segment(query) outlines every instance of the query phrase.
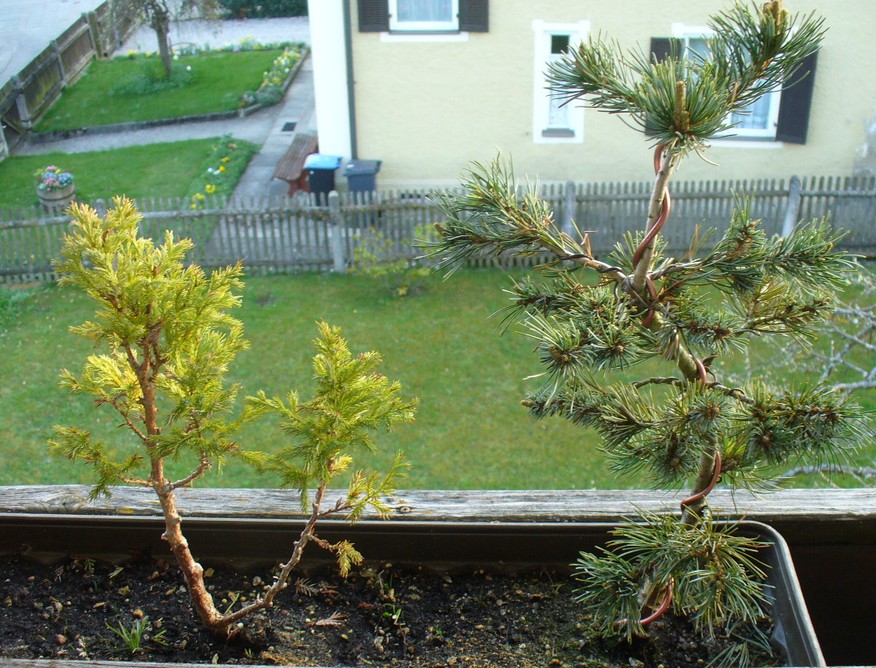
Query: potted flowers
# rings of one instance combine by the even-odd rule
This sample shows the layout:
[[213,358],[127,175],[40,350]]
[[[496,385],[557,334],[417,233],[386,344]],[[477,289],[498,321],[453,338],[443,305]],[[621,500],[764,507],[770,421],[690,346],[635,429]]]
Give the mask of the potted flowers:
[[41,204],[48,208],[64,208],[74,200],[76,187],[73,174],[55,165],[50,165],[35,171],[34,176],[36,181],[35,190]]

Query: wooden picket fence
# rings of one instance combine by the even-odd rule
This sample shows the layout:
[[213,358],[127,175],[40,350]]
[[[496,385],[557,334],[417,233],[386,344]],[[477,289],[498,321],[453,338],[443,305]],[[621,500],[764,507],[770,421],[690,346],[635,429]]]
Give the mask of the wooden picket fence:
[[[424,227],[441,220],[437,193],[424,191],[381,191],[370,193],[333,193],[329,196],[302,195],[277,201],[229,201],[223,198],[208,199],[203,208],[193,209],[189,200],[143,200],[136,202],[143,214],[142,233],[159,240],[167,228],[196,243],[190,259],[205,267],[216,267],[242,261],[250,274],[288,273],[306,271],[345,271],[353,265],[357,249],[379,238],[382,251],[414,261],[424,253],[413,241],[424,237]],[[709,247],[708,228],[723,232],[734,208],[747,196],[752,217],[762,219],[767,234],[780,234],[796,221],[828,216],[834,225],[847,231],[842,246],[867,257],[876,257],[876,180],[820,177],[803,179],[724,182],[679,182],[672,184],[673,213],[662,234],[670,252],[679,255],[688,251],[693,237]],[[651,184],[644,183],[555,184],[543,186],[541,194],[553,210],[556,223],[566,230],[588,232],[594,253],[604,256],[629,231],[643,227]],[[56,280],[51,261],[57,258],[69,220],[64,214],[33,209],[0,212],[0,283],[23,283]],[[544,260],[543,258],[510,259],[502,265],[507,267]],[[475,264],[495,264],[485,260]]]

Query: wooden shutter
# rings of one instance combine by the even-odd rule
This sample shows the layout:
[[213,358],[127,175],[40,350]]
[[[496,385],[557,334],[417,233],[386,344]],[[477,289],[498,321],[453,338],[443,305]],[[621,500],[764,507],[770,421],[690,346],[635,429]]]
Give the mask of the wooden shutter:
[[489,0],[459,0],[459,22],[461,31],[480,32],[488,32],[488,14]]
[[661,38],[655,37],[651,38],[650,49],[650,55],[653,62],[661,62],[671,55],[678,56],[681,46],[681,40],[676,38]]
[[806,58],[799,69],[791,78],[781,94],[776,134],[776,140],[798,144],[806,144],[817,58],[817,51]]
[[[670,56],[678,56],[681,48],[681,40],[676,38],[662,37],[664,38],[652,37],[650,44],[650,58],[652,62],[661,62]],[[657,135],[659,130],[653,123],[646,123],[644,130],[646,136],[653,137]]]
[[389,30],[389,19],[388,0],[358,0],[358,8],[359,32],[381,32]]

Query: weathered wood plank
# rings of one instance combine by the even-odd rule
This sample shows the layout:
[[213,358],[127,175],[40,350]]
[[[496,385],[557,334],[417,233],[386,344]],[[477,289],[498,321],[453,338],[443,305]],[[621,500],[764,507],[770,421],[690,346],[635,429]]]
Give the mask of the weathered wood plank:
[[[645,512],[675,512],[683,495],[672,491],[630,490],[408,490],[399,492],[388,500],[396,516],[418,521],[439,520],[545,522],[581,521],[613,521]],[[876,520],[876,492],[872,489],[788,489],[757,495],[720,489],[710,494],[711,508],[725,518],[743,517],[765,521],[799,521],[825,519],[844,521]],[[57,486],[0,486],[0,513],[57,513],[90,515],[157,516],[161,512],[155,495],[146,488],[117,488],[110,499],[88,500],[88,486],[61,485]],[[297,494],[288,490],[274,489],[178,489],[180,509],[188,517],[224,517],[293,518],[302,517]]]

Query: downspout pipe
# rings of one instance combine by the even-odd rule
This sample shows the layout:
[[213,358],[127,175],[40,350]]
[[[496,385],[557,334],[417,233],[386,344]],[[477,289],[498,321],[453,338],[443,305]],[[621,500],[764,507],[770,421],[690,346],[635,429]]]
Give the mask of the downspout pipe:
[[346,63],[347,94],[349,125],[349,132],[351,156],[352,160],[358,159],[357,130],[355,96],[353,65],[352,42],[352,28],[350,0],[344,0],[343,9],[344,32]]

